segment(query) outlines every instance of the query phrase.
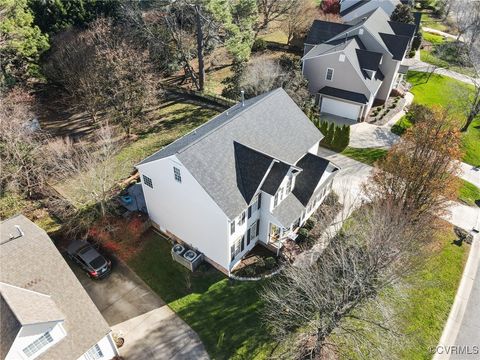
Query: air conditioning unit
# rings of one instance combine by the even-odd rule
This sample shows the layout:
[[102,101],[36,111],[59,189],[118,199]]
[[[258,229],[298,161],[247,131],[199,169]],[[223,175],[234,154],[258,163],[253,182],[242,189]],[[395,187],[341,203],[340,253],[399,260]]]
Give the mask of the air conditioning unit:
[[173,246],[171,251],[173,260],[181,264],[192,271],[194,271],[197,267],[203,260],[203,254],[195,250],[190,249],[186,246],[177,243]]

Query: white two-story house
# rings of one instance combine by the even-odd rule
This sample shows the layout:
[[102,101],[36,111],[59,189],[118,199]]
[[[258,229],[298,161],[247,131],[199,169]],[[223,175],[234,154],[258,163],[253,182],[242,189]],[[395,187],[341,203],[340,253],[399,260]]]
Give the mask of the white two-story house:
[[24,216],[19,215],[1,222],[0,228],[0,360],[29,360],[33,359],[58,360],[109,360],[119,354],[113,340],[110,328],[47,234]]
[[242,258],[258,243],[278,248],[282,246],[282,241],[302,225],[318,207],[330,190],[332,180],[338,168],[327,160],[316,155],[322,134],[296,105],[283,89],[277,89],[236,105],[144,160],[138,165],[149,216],[154,226],[169,236],[194,248],[203,253],[206,260],[228,275]]

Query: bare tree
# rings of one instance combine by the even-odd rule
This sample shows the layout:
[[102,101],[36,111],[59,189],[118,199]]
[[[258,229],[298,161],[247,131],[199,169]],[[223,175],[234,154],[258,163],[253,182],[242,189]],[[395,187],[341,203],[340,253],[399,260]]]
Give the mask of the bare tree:
[[287,26],[287,42],[290,46],[294,39],[302,39],[312,24],[313,20],[319,16],[320,12],[314,1],[310,0],[299,0],[296,5],[289,10],[285,22]]
[[262,58],[264,57],[258,57],[251,60],[242,74],[240,81],[240,88],[243,89],[248,97],[253,97],[281,86],[286,77],[286,74],[281,67],[278,61]]
[[[387,336],[395,332],[395,328],[388,323],[387,319],[374,319],[364,316],[360,310],[369,300],[376,299],[382,291],[398,283],[410,270],[415,269],[421,256],[423,243],[427,237],[418,236],[416,230],[402,214],[403,210],[396,203],[375,202],[362,206],[349,220],[349,225],[333,238],[315,263],[310,266],[300,267],[287,267],[280,277],[267,284],[262,294],[265,305],[264,315],[268,328],[281,344],[279,358],[292,359],[323,359],[331,352],[341,352],[341,348],[337,347],[331,338],[332,333],[342,337],[353,337],[358,342],[366,344],[368,337],[362,337],[361,327],[352,327],[350,320],[373,326]],[[378,344],[368,344],[375,349]]]
[[291,12],[300,4],[301,0],[257,0],[257,3],[259,11],[262,15],[262,21],[257,30],[261,30],[266,29],[271,22],[279,20],[283,20],[287,17],[289,17]]
[[458,31],[457,41],[460,41],[463,35],[465,41],[472,42],[478,37],[480,31],[480,1],[458,0],[452,0],[453,2],[451,9],[455,24]]
[[120,147],[118,141],[118,137],[112,127],[105,125],[96,130],[94,145],[90,145],[85,143],[73,143],[69,138],[61,139],[57,139],[49,143],[48,149],[49,157],[57,159],[52,170],[53,178],[52,180],[61,183],[68,182],[69,186],[75,187],[75,198],[71,199],[78,211],[93,206],[98,206],[99,213],[103,218],[108,212],[108,207],[112,192],[119,175],[122,171],[124,165],[114,158]]
[[16,87],[0,99],[0,158],[1,162],[0,185],[0,193],[3,195],[5,191],[11,191],[21,193],[27,196],[31,196],[43,187],[45,179],[45,167],[48,160],[44,155],[42,151],[43,145],[48,137],[44,132],[36,128],[31,121],[34,117],[33,106],[34,100],[32,96],[24,90]]
[[89,113],[94,123],[99,112],[112,112],[112,121],[118,123],[129,136],[134,119],[142,119],[145,107],[158,95],[152,70],[146,52],[131,45],[121,34],[121,29],[115,28],[107,19],[99,19],[93,23],[89,29],[80,33],[74,32],[60,38],[44,69],[47,76],[50,80],[60,85],[69,92],[73,100]]

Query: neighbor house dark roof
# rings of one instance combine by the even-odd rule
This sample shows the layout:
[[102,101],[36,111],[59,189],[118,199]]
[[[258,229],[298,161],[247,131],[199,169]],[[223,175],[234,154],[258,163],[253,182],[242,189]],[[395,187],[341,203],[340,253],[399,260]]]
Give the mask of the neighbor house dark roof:
[[314,45],[315,44],[319,44],[327,41],[338,34],[343,32],[351,27],[350,25],[319,20],[314,20],[314,21],[308,33],[305,43]]
[[[274,160],[293,165],[314,145],[324,137],[282,88],[267,93],[245,101],[244,106],[238,104],[144,160],[138,165],[140,169],[147,164],[174,154],[230,219],[237,217],[246,207],[252,191],[269,159],[252,153],[251,149]],[[262,163],[252,176],[244,174],[243,166],[237,167],[239,154],[241,162],[248,163],[255,157]],[[267,171],[263,175],[269,177]]]
[[[110,332],[110,328],[45,231],[41,229],[23,215],[18,215],[0,223],[0,282],[11,286],[2,286],[1,316],[2,320],[2,352],[4,351],[3,334],[7,334],[9,339],[17,331],[22,321],[40,321],[63,318],[63,326],[67,334],[63,339],[38,357],[38,359],[49,359],[76,360]],[[12,240],[9,235],[18,233],[14,225],[19,225],[25,235]],[[34,314],[33,307],[38,304],[40,312],[46,312],[46,314]],[[36,292],[26,296],[25,292]],[[8,324],[4,324],[4,319],[8,319]],[[11,317],[14,313],[16,321]],[[23,292],[24,299],[20,298]],[[33,304],[27,303],[34,300]],[[21,319],[17,318],[16,313]]]
[[410,37],[410,38],[414,36],[416,28],[416,24],[409,24],[398,22],[391,21],[387,22],[389,23],[393,31],[396,35],[400,35]]
[[351,101],[363,104],[369,103],[367,97],[363,94],[351,91],[326,86],[319,90],[319,93],[322,94]]
[[366,4],[372,0],[359,0],[359,1],[352,5],[340,12],[340,16],[342,17],[348,14]]

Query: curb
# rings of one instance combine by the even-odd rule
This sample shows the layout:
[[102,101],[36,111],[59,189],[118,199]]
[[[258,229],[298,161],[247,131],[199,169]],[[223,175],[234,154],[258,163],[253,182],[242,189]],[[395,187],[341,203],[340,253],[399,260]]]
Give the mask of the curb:
[[[475,282],[475,277],[478,266],[480,266],[480,236],[476,235],[473,240],[470,251],[455,298],[439,342],[438,345],[444,347],[454,345],[464,317],[470,294]],[[450,358],[450,354],[441,354],[435,353],[432,360],[447,360]]]

